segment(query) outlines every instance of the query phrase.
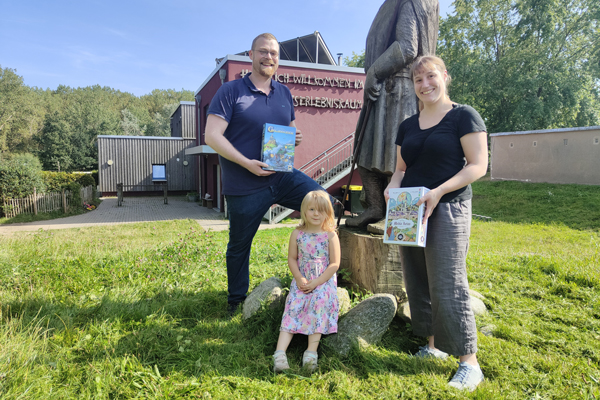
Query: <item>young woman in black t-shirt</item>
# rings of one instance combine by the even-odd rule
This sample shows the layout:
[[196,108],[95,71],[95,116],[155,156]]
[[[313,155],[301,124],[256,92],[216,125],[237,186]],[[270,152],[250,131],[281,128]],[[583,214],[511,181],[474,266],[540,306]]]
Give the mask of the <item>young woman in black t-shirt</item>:
[[486,173],[488,161],[487,140],[485,124],[474,108],[452,102],[446,93],[450,78],[442,60],[433,56],[424,56],[415,60],[410,74],[420,105],[420,112],[404,121],[400,126],[397,139],[397,164],[396,169],[384,194],[388,200],[390,188],[424,186],[431,190],[417,202],[427,206],[423,217],[428,220],[427,246],[423,248],[415,247],[401,247],[401,258],[405,283],[410,306],[413,331],[416,335],[429,337],[429,344],[422,347],[415,356],[445,358],[450,354],[459,357],[459,368],[449,385],[461,389],[474,390],[484,377],[477,361],[477,333],[468,290],[466,263],[470,231],[472,194],[470,184]]

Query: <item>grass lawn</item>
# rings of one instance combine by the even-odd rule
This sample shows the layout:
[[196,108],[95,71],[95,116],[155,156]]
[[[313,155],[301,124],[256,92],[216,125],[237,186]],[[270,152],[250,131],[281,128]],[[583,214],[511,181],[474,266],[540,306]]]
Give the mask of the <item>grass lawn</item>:
[[[264,310],[247,322],[239,314],[230,320],[226,312],[225,252],[228,232],[204,232],[195,221],[175,221],[47,231],[0,237],[0,399],[119,399],[140,398],[163,399],[264,399],[600,399],[600,189],[592,186],[533,184],[481,181],[474,184],[474,213],[493,217],[493,222],[473,221],[468,267],[471,287],[485,296],[489,314],[477,318],[477,325],[493,332],[493,336],[479,335],[479,358],[486,379],[474,393],[461,393],[446,386],[456,369],[456,360],[417,360],[410,356],[427,340],[413,335],[406,323],[396,318],[381,343],[340,358],[323,345],[320,349],[319,370],[311,376],[298,367],[307,338],[295,337],[288,352],[292,369],[288,374],[273,375],[271,357],[276,343],[282,310]],[[255,240],[251,260],[251,288],[275,274],[290,282],[286,261],[290,228],[260,231]]]

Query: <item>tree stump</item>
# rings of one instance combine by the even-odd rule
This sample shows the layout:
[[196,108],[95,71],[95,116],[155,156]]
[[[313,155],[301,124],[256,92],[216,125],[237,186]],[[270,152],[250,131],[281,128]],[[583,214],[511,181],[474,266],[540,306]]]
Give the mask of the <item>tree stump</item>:
[[383,244],[383,236],[366,232],[360,229],[351,228],[346,226],[340,226],[339,233],[341,252],[341,258],[340,269],[350,272],[350,276],[345,279],[356,285],[373,293],[386,293],[394,295],[400,302],[406,298],[402,274],[402,270],[398,245]]

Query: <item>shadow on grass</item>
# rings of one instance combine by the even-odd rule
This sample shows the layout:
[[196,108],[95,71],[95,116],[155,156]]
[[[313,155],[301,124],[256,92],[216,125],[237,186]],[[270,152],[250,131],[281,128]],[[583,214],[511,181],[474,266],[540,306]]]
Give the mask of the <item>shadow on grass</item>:
[[[273,379],[271,356],[276,346],[283,309],[283,304],[275,309],[262,308],[253,318],[243,320],[240,312],[230,319],[226,309],[226,292],[217,290],[206,290],[196,293],[177,290],[159,292],[151,298],[127,303],[105,297],[90,305],[56,304],[40,298],[2,305],[2,314],[6,322],[19,318],[24,326],[41,323],[49,331],[49,341],[56,347],[67,351],[70,362],[86,366],[100,359],[123,359],[134,356],[143,366],[157,367],[164,375],[175,371],[197,377],[202,375],[247,377],[261,379]],[[334,350],[323,344],[320,349],[320,373],[341,370],[363,378],[376,374],[413,375],[423,373],[444,374],[454,367],[443,363],[418,360],[411,357],[426,340],[414,336],[404,322],[395,319],[379,345],[364,351],[354,349],[347,358],[339,358]],[[304,335],[295,335],[288,349],[288,355],[293,374],[310,377],[309,373],[300,368],[302,354],[306,348],[308,338]]]

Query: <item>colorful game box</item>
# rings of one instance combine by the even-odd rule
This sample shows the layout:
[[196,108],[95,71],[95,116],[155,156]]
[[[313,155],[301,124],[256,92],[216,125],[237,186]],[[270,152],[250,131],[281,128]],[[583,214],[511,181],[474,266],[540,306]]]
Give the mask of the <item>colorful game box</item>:
[[265,170],[283,172],[292,172],[294,167],[295,146],[296,128],[292,127],[266,123],[263,130],[262,161],[270,166],[262,168]]
[[422,186],[405,188],[390,189],[389,192],[390,197],[387,204],[386,218],[384,235],[383,239],[384,243],[411,246],[426,247],[427,222],[423,222],[423,217],[425,204],[418,206],[416,204],[421,197],[430,190]]

